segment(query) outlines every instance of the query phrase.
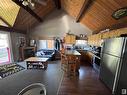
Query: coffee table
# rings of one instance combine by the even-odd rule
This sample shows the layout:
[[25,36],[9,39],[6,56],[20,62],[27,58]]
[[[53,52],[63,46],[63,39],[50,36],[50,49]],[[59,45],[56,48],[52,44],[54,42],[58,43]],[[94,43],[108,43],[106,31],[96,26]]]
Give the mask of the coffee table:
[[45,58],[35,57],[31,57],[25,60],[27,65],[27,69],[47,69],[48,63],[48,59],[50,58]]

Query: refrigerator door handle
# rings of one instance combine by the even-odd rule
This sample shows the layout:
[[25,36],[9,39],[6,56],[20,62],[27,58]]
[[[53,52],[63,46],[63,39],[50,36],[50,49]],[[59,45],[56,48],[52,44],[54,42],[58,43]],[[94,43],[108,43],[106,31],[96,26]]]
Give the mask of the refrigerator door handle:
[[122,62],[121,58],[119,61],[118,59],[118,63],[115,75],[115,77],[113,85],[112,94],[114,95],[116,92],[118,84],[120,73],[122,65],[122,64],[121,60]]

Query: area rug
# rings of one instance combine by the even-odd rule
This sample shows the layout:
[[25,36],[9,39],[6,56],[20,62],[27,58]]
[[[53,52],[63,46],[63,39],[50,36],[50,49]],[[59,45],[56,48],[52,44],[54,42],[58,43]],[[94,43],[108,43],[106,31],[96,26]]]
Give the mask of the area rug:
[[17,64],[13,63],[9,64],[8,64],[0,66],[0,79],[1,79],[15,73],[20,71],[24,69],[25,69],[25,68]]

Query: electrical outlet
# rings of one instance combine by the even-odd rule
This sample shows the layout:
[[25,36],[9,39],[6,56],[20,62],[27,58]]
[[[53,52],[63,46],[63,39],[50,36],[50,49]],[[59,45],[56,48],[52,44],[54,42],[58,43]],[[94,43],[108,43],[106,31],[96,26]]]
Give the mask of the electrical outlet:
[[122,89],[121,92],[122,95],[127,95],[127,89]]

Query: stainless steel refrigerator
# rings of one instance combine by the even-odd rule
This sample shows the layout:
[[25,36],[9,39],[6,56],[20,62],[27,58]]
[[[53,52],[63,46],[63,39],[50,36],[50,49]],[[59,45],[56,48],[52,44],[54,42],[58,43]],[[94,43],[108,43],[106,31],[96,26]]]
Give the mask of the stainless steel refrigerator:
[[101,57],[100,72],[100,76],[99,76],[102,81],[103,81],[105,85],[111,89],[112,93],[112,94],[119,95],[127,95],[127,38],[125,37],[118,37],[120,38],[115,38],[107,39],[104,41],[101,53]]

